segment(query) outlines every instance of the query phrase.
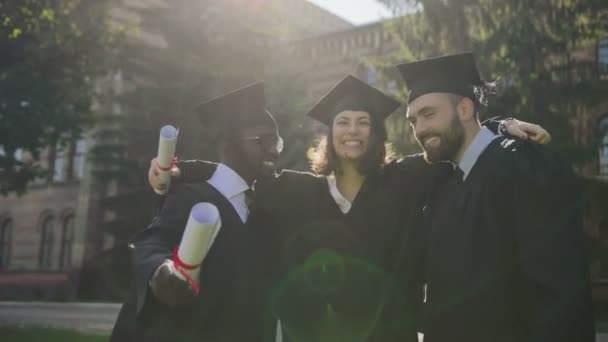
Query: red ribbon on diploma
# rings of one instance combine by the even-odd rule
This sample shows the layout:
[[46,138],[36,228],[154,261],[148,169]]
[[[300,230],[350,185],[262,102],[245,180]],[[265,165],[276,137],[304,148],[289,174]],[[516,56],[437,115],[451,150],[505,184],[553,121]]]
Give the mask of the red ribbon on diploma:
[[190,275],[186,270],[194,270],[201,265],[193,265],[187,264],[180,259],[178,253],[178,247],[176,244],[173,251],[173,260],[175,268],[184,276],[193,288],[197,294],[201,291],[197,283]]
[[174,167],[176,166],[177,162],[177,157],[173,157],[171,163],[168,167],[158,166],[159,170],[164,171],[169,171]]

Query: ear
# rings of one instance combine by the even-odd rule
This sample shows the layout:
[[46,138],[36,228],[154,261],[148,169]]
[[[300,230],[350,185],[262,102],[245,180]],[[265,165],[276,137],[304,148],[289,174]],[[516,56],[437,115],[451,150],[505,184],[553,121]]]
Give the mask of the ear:
[[464,122],[476,119],[475,118],[475,106],[473,102],[470,98],[466,97],[462,97],[456,108],[460,119],[463,123]]

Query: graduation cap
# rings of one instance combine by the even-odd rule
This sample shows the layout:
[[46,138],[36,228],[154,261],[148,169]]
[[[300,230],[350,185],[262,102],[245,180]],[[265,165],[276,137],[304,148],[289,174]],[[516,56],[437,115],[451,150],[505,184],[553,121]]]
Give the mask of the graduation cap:
[[218,127],[224,134],[228,134],[239,129],[251,126],[260,125],[268,125],[276,127],[276,121],[266,107],[264,88],[264,82],[256,82],[223,95],[210,100],[196,107],[196,114],[205,126]]
[[477,69],[475,59],[471,52],[463,53],[428,59],[410,63],[399,64],[397,67],[400,73],[410,90],[408,98],[408,103],[410,103],[421,95],[438,92],[445,93],[451,93],[468,97],[477,102],[475,94],[475,87],[485,85],[481,78]]
[[368,85],[364,82],[350,75],[348,75],[336,85],[314,106],[309,111],[307,115],[326,125],[331,126],[334,116],[339,113],[346,110],[361,111],[368,112],[372,118],[381,122],[397,109],[400,105],[399,102],[375,88]]

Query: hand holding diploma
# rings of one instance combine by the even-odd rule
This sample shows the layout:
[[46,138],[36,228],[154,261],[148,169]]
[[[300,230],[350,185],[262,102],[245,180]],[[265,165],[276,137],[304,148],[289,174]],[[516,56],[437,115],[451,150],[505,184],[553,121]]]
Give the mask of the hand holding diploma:
[[156,299],[162,303],[171,307],[182,306],[192,303],[197,296],[196,292],[189,283],[183,280],[183,276],[175,268],[172,260],[168,259],[159,266],[154,273],[149,282],[149,286]]
[[178,134],[178,129],[170,125],[166,125],[161,128],[160,133],[157,158],[156,158],[159,168],[158,175],[157,175],[160,180],[161,185],[157,189],[155,186],[154,190],[157,194],[162,195],[166,194],[170,185],[171,171],[175,164],[175,151]]
[[199,292],[198,280],[201,264],[209,251],[221,227],[221,221],[218,209],[211,203],[198,203],[192,209],[180,245],[175,247],[173,260],[166,260],[154,273],[150,281],[150,286],[155,296],[162,302],[170,306],[189,304]]
[[201,202],[195,205],[191,210],[189,218],[179,246],[174,251],[174,267],[178,270],[180,275],[192,285],[196,292],[198,292],[198,278],[201,264],[208,253],[218,233],[221,226],[221,220],[217,207],[210,203]]

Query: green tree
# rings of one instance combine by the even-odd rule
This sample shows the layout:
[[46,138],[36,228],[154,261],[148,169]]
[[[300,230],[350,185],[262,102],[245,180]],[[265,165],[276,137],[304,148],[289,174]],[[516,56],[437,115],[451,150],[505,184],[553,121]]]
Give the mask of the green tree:
[[279,127],[280,134],[284,140],[284,148],[279,161],[279,168],[306,171],[310,170],[306,154],[308,149],[314,142],[314,133],[311,121],[305,114],[310,105],[306,99],[305,84],[296,75],[284,74],[279,74],[271,77],[265,82],[266,88],[267,104],[269,109],[276,119]]
[[54,167],[42,168],[37,162],[44,147],[60,145],[77,138],[93,121],[92,104],[95,80],[109,72],[115,50],[120,41],[120,31],[111,27],[108,8],[114,2],[110,0],[100,1],[62,0],[49,1],[37,0],[12,1],[0,2],[0,93],[0,193],[5,195],[11,192],[25,192],[27,183],[37,177],[47,175]]
[[402,48],[383,62],[405,62],[433,56],[470,50],[474,51],[486,80],[499,79],[499,93],[484,112],[509,115],[539,123],[549,129],[555,138],[553,145],[574,162],[583,162],[592,157],[595,147],[576,140],[572,119],[577,115],[582,115],[599,102],[606,100],[606,81],[601,79],[598,64],[593,58],[580,58],[587,52],[593,57],[594,46],[608,34],[608,3],[600,0],[544,1],[510,0],[380,0],[396,10],[406,14],[388,23],[388,27],[400,41]]

